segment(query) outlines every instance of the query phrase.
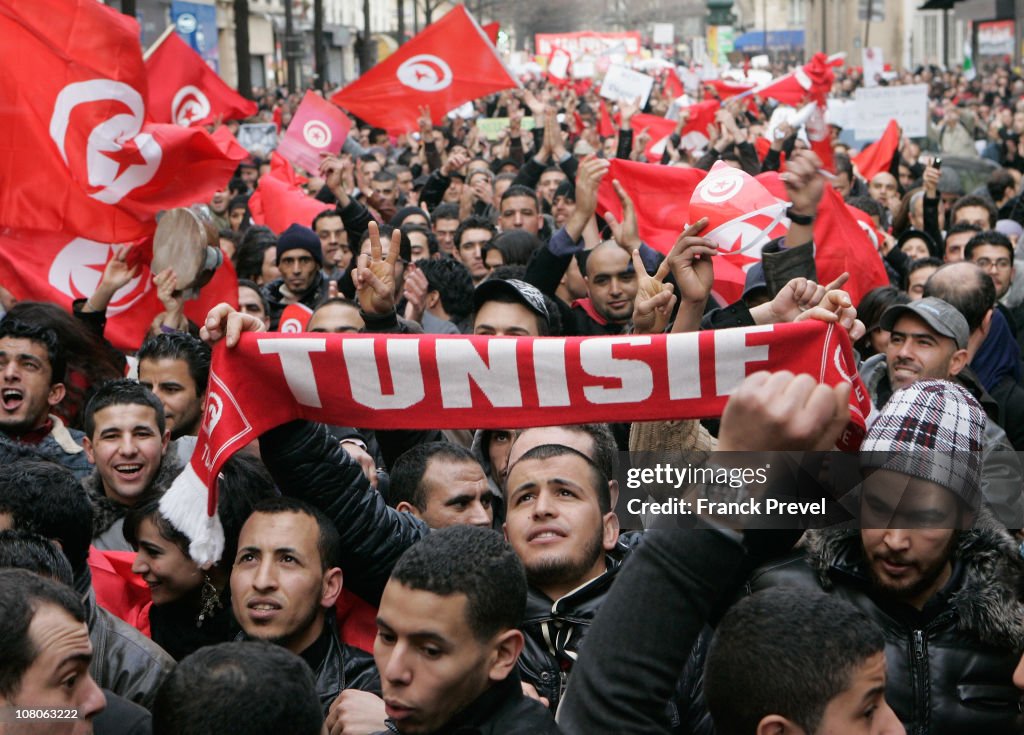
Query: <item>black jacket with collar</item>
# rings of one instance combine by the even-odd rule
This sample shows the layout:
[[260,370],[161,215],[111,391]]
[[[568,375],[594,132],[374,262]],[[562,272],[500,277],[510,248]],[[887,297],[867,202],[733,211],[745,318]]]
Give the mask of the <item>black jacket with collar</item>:
[[[344,689],[355,689],[372,693],[381,697],[381,682],[373,656],[362,650],[343,643],[339,639],[336,626],[328,618],[326,635],[327,643],[326,651],[314,669],[316,689],[325,718],[331,705]],[[237,636],[236,641],[252,640],[243,632]]]
[[954,570],[950,582],[920,611],[876,590],[865,565],[858,531],[808,531],[807,554],[758,570],[747,585],[750,592],[778,585],[809,586],[842,596],[880,625],[886,638],[887,700],[906,727],[908,735],[1019,734],[1022,698],[1011,680],[1024,648],[1024,605],[1021,601],[1024,564],[1011,537],[984,515],[974,529],[962,533],[952,555]]
[[[519,676],[514,670],[506,679],[493,685],[469,705],[430,735],[559,735],[561,731],[548,711],[536,700],[526,697],[523,693]],[[387,729],[378,735],[390,735],[401,732],[398,726],[390,719],[386,721]]]
[[[268,302],[269,310],[268,316],[271,322],[268,328],[272,331],[276,331],[282,312],[291,302],[284,301],[286,297],[281,290],[284,285],[284,278],[279,278],[263,286],[262,293]],[[318,268],[313,282],[307,290],[298,298],[298,302],[313,310],[317,308],[327,298],[329,283]]]

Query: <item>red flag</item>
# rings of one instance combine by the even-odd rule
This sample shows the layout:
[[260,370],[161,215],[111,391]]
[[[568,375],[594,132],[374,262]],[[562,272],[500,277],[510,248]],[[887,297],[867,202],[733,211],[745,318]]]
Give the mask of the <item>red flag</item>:
[[276,152],[272,155],[271,172],[261,177],[256,189],[249,201],[249,208],[254,222],[269,227],[274,233],[281,233],[291,225],[296,223],[310,228],[313,218],[331,206],[309,196],[298,188],[295,173],[285,159]]
[[[718,100],[708,100],[691,106],[682,111],[689,116],[681,131],[681,147],[693,149],[703,147],[707,142],[707,127],[714,122],[715,113],[720,107]],[[645,150],[645,156],[649,162],[660,162],[669,138],[676,128],[677,122],[669,119],[643,113],[638,113],[632,117],[632,127],[636,132],[647,128],[651,139]]]
[[498,42],[498,37],[500,29],[500,25],[499,22],[492,22],[484,25],[482,28],[483,32],[485,33],[492,44],[496,46]]
[[294,303],[287,306],[282,312],[280,317],[277,331],[285,333],[298,333],[305,332],[313,313],[312,309],[305,305],[300,303]]
[[618,180],[630,196],[636,207],[640,236],[649,246],[663,253],[668,253],[688,221],[688,214],[690,195],[707,173],[700,169],[672,167],[628,161],[620,159],[611,159],[609,172],[603,179],[598,192],[598,211],[602,216],[611,211],[621,222],[622,208],[612,184],[613,180]]
[[792,72],[756,89],[754,93],[763,98],[768,97],[775,99],[784,104],[798,105],[810,99],[823,105],[834,81],[833,62],[824,53],[818,52],[812,58],[810,62]]
[[[99,283],[106,264],[115,254],[113,245],[61,234],[8,230],[0,232],[0,280],[17,299],[53,302],[69,310],[74,300],[91,296]],[[140,263],[139,274],[116,293],[108,306],[105,336],[115,347],[125,350],[138,350],[155,315],[165,310],[157,296],[148,264],[152,254],[150,242],[134,244],[128,260]],[[185,302],[185,313],[194,323],[201,324],[212,307],[223,301],[237,305],[237,278],[229,261],[216,270],[212,281],[202,288],[198,299]]]
[[869,181],[878,173],[889,170],[894,155],[898,149],[900,138],[900,128],[895,120],[890,120],[883,134],[879,140],[865,147],[862,152],[852,159],[861,177]]
[[735,82],[727,80],[716,79],[703,81],[704,86],[712,88],[718,97],[723,100],[736,95],[752,90],[757,85],[753,84]]
[[[830,185],[826,185],[824,194],[818,208],[814,229],[816,271],[819,283],[829,283],[846,271],[851,277],[843,288],[849,293],[853,303],[857,305],[866,293],[876,287],[889,285],[889,280],[878,249],[878,245],[872,242],[868,229],[874,230],[873,224],[867,215],[846,205],[840,195]],[[858,215],[863,215],[864,225]]]
[[150,636],[150,625],[148,612],[151,601],[151,594],[148,586],[141,577],[131,571],[136,554],[132,552],[99,550],[90,545],[89,550],[88,562],[97,604],[139,630],[145,635]]
[[429,105],[435,124],[440,124],[447,112],[470,100],[519,85],[501,61],[494,47],[464,6],[460,4],[438,21],[429,26],[384,61],[331,97],[331,101],[373,125],[390,130],[416,130],[420,106]]
[[681,96],[685,93],[685,89],[674,68],[670,68],[666,70],[664,85],[665,90],[672,99],[677,98]]
[[139,44],[138,22],[94,0],[0,0],[0,36],[3,40],[0,79],[0,131],[0,226],[74,234],[106,242],[129,242],[152,234],[157,211],[208,199],[228,181],[242,157],[228,157],[204,129],[150,123],[145,113],[146,77]]
[[339,108],[311,91],[307,91],[286,132],[277,149],[278,153],[294,165],[299,167],[310,173],[316,173],[320,164],[320,152],[339,153],[351,127],[351,121]]
[[829,172],[835,173],[835,166],[830,129],[825,120],[826,106],[815,104],[810,117],[805,124],[805,129],[809,142],[811,150],[817,154],[822,163],[822,168]]
[[581,135],[585,129],[585,125],[582,116],[578,110],[573,110],[573,134],[577,136]]
[[613,137],[616,133],[616,129],[612,122],[604,99],[602,98],[599,104],[599,120],[597,130],[598,134],[602,137]]
[[166,36],[145,62],[149,86],[148,106],[151,117],[155,122],[174,123],[184,126],[203,125],[219,120],[244,119],[257,113],[257,103],[245,98],[223,81],[188,44],[173,32]]

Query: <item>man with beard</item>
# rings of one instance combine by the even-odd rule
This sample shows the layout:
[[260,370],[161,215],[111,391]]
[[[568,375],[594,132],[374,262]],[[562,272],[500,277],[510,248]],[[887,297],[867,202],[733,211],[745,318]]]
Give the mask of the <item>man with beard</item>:
[[[967,369],[969,357],[970,327],[964,316],[947,301],[931,296],[902,305],[894,305],[883,313],[879,322],[880,328],[890,331],[890,340],[885,353],[873,356],[861,365],[860,374],[874,405],[879,408],[885,406],[895,392],[919,381],[934,379],[961,383],[983,406],[992,400]],[[1021,490],[1021,466],[1004,431],[994,419],[984,414],[982,448],[983,458],[981,490],[985,502],[1006,528],[1019,528],[1024,518],[1024,495]]]
[[264,286],[264,293],[270,308],[271,329],[276,331],[281,314],[287,305],[298,302],[314,310],[327,297],[328,281],[322,276],[323,252],[319,237],[309,228],[294,224],[279,235],[277,247],[277,265],[281,273],[280,278]]
[[201,420],[210,369],[211,349],[199,339],[184,333],[162,333],[152,337],[143,344],[138,354],[139,362],[138,371],[140,383],[155,394],[163,404],[166,427],[169,431],[179,461],[183,463],[190,459]]
[[[233,612],[246,638],[277,643],[305,660],[315,674],[317,691],[324,713],[342,690],[352,688],[380,694],[380,681],[372,659],[367,653],[341,643],[331,614],[342,589],[342,574],[339,566],[340,538],[334,524],[319,511],[297,499],[281,497],[259,502],[242,528],[230,581]],[[379,725],[384,726],[382,712]]]
[[754,575],[748,587],[753,591],[772,586],[812,586],[849,600],[882,627],[886,640],[887,681],[886,698],[909,732],[937,735],[971,732],[1015,734],[1022,695],[1013,686],[1014,670],[1024,650],[1024,608],[1018,596],[1024,565],[1013,539],[987,512],[981,498],[981,447],[986,413],[963,387],[947,381],[920,380],[894,394],[868,431],[861,448],[860,530],[808,531],[806,552],[786,563],[766,567]]

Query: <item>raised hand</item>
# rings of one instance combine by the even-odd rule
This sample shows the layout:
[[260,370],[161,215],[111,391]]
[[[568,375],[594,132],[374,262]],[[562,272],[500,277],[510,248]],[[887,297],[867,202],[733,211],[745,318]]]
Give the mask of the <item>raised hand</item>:
[[396,281],[395,266],[399,255],[401,239],[401,231],[396,229],[392,234],[389,250],[386,257],[382,256],[383,251],[377,222],[371,221],[368,226],[371,253],[359,255],[357,270],[354,274],[354,281],[360,306],[364,312],[374,314],[388,314],[395,309],[395,297],[394,290]]
[[670,271],[668,260],[663,260],[654,276],[648,275],[638,250],[633,250],[631,255],[638,282],[638,288],[634,303],[634,310],[632,319],[634,334],[658,334],[664,332],[677,299],[672,285],[663,282]]
[[612,233],[612,237],[618,245],[631,253],[639,248],[641,244],[641,239],[638,232],[638,223],[634,203],[619,181],[615,179],[612,183],[615,192],[623,206],[623,219],[621,223],[616,219],[613,213],[609,212],[605,215],[605,219]]

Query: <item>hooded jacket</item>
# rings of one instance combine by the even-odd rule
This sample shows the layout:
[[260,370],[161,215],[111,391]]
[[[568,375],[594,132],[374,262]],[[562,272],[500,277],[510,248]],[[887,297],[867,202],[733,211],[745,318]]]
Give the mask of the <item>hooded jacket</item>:
[[[283,278],[279,278],[263,286],[262,293],[268,303],[270,324],[267,328],[276,332],[281,315],[285,308],[293,301],[286,301],[287,295],[283,291],[285,286]],[[298,302],[314,311],[327,297],[329,282],[318,269],[310,286],[304,293],[298,296]]]
[[907,729],[907,735],[1018,734],[1021,696],[1011,679],[1024,647],[1024,605],[1021,601],[1024,564],[1011,537],[985,512],[972,530],[961,533],[952,553],[953,572],[949,582],[919,611],[875,589],[864,559],[858,530],[809,531],[806,554],[757,570],[748,584],[749,593],[777,585],[815,587],[844,597],[879,625],[884,632],[887,676],[886,698]]

